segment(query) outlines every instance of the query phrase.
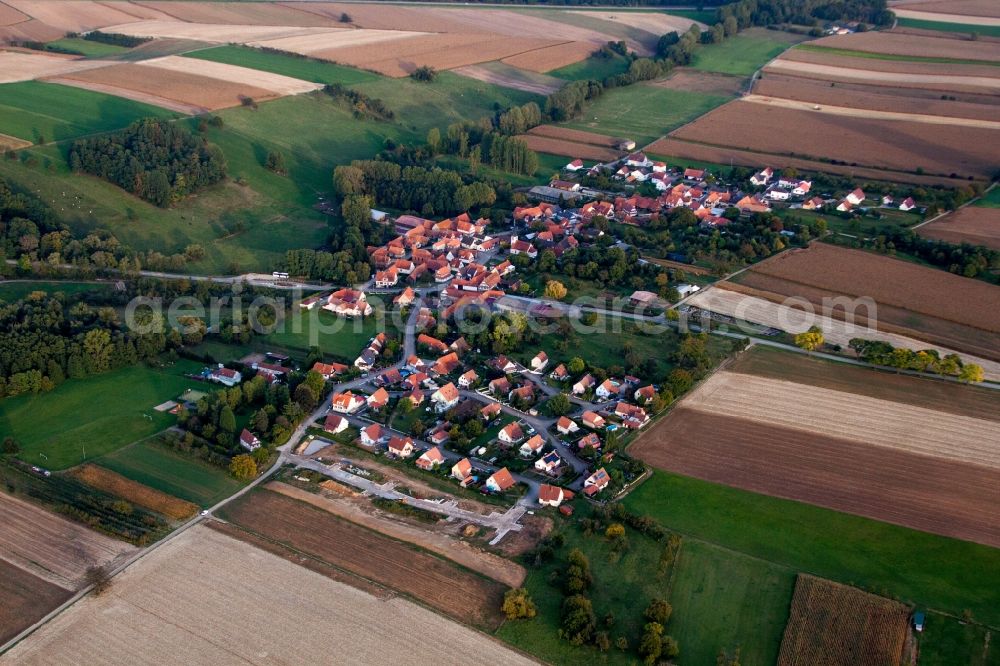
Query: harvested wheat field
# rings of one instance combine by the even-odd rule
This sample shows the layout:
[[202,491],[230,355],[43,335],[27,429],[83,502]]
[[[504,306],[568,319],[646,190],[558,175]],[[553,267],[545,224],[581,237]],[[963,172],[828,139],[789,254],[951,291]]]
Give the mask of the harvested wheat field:
[[18,51],[0,51],[0,84],[32,80],[45,77],[57,76],[83,70],[106,66],[106,62],[87,60],[81,60],[63,56],[50,56],[39,53],[30,53]]
[[[1000,82],[995,71],[987,72],[985,76],[971,75],[963,75],[961,65],[953,66],[954,74],[950,77],[945,68],[939,68],[937,73],[897,73],[881,69],[846,67],[793,60],[784,60],[780,59],[768,64],[765,73],[777,72],[818,79],[822,81],[838,83],[868,83],[897,88],[914,88],[926,90],[948,91],[994,95],[1000,92]],[[923,70],[929,69],[921,66]]]
[[733,147],[715,146],[664,137],[645,147],[646,152],[654,155],[721,164],[730,163],[757,168],[762,164],[769,164],[778,169],[793,167],[802,171],[812,171],[839,174],[856,178],[916,184],[955,186],[959,181],[946,177],[925,175],[845,165],[837,165],[795,157],[781,156],[738,149]]
[[911,2],[906,2],[896,5],[892,10],[913,11],[921,11],[937,15],[944,14],[950,14],[961,16],[966,22],[971,17],[1000,17],[1000,8],[994,0],[915,0]]
[[1000,120],[962,118],[920,113],[903,113],[895,111],[889,111],[853,108],[849,106],[824,105],[818,108],[813,103],[755,94],[743,96],[742,101],[766,106],[803,111],[823,115],[830,115],[848,118],[865,118],[890,121],[915,122],[933,125],[944,125],[996,130],[1000,130]]
[[[817,325],[822,329],[826,342],[848,348],[851,339],[856,337],[887,342],[894,346],[917,350],[935,349],[941,356],[956,353],[955,349],[932,344],[912,337],[869,328],[860,322],[851,323],[813,312],[808,312],[760,297],[738,293],[729,289],[739,285],[725,284],[726,288],[714,287],[702,290],[688,300],[688,305],[792,333],[805,332],[811,325]],[[974,363],[983,367],[986,379],[1000,382],[1000,363],[965,353],[960,353],[963,362]],[[796,305],[804,304],[801,299]]]
[[137,64],[144,67],[152,67],[162,70],[217,79],[226,83],[252,86],[269,91],[278,96],[301,94],[319,89],[322,85],[264,71],[227,64],[178,56],[168,56],[141,61]]
[[72,469],[71,475],[89,486],[161,514],[173,520],[181,520],[189,518],[198,511],[198,507],[191,503],[172,496],[134,481],[107,469],[90,464]]
[[900,56],[907,56],[941,58],[950,58],[966,60],[980,60],[989,62],[1000,61],[1000,43],[984,41],[972,41],[962,38],[930,37],[916,37],[911,35],[882,32],[867,32],[845,35],[836,35],[821,38],[809,43],[815,46],[852,50]]
[[[978,103],[963,101],[940,100],[940,93],[928,90],[883,88],[860,83],[839,85],[833,89],[827,82],[812,79],[769,73],[766,77],[759,79],[753,88],[754,94],[815,104],[842,106],[857,109],[985,120],[995,120],[1000,114],[1000,104]],[[981,100],[980,96],[969,96],[973,100]],[[1000,98],[993,98],[999,103]]]
[[129,3],[99,2],[95,0],[3,0],[6,4],[53,28],[66,32],[83,32],[138,20],[134,14],[129,12],[130,7]]
[[0,606],[0,646],[39,620],[70,597],[71,592],[46,581],[0,559],[0,598],[3,602]]
[[[277,93],[251,85],[227,82],[214,78],[138,64],[119,64],[103,68],[73,73],[52,79],[56,82],[118,95],[187,113],[221,109],[240,105],[245,97],[260,101],[281,97]],[[202,61],[193,61],[194,67]]]
[[467,542],[451,536],[436,529],[406,523],[389,514],[384,515],[378,510],[372,511],[370,502],[366,499],[354,502],[340,496],[339,489],[333,490],[334,495],[324,496],[280,482],[269,482],[267,489],[309,504],[347,520],[399,540],[411,543],[456,562],[463,566],[511,587],[520,587],[526,578],[526,570],[517,563],[476,547]]
[[465,570],[450,562],[368,529],[338,518],[326,511],[273,492],[264,490],[247,495],[222,509],[225,519],[266,538],[283,544],[359,576],[393,588],[461,621],[494,629],[502,622],[499,609],[506,586]]
[[87,569],[92,566],[119,563],[136,550],[131,545],[100,534],[29,503],[0,492],[0,558],[18,566],[52,583],[73,591],[80,586]]
[[[322,30],[279,37],[247,38],[246,43],[251,46],[272,48],[314,57],[322,57],[322,53],[336,49],[359,48],[387,42],[392,42],[425,35],[421,32],[376,30],[359,29],[355,30],[326,31]],[[382,50],[368,49],[373,57],[378,57]]]
[[332,19],[272,2],[205,2],[141,0],[134,0],[132,4],[157,12],[178,20],[193,23],[204,23],[315,27],[335,27],[339,25]]
[[390,12],[379,3],[298,2],[281,2],[282,5],[339,22],[343,13],[347,13],[351,19],[351,25],[365,29],[457,33],[468,32],[470,29],[467,23],[448,20],[447,7],[412,6],[393,5]]
[[[467,65],[499,60],[509,56],[532,51],[559,43],[559,41],[528,38],[518,38],[489,33],[477,34],[433,34],[410,36],[381,43],[376,50],[367,46],[356,46],[326,49],[310,52],[311,56],[378,72],[388,76],[397,77],[406,76],[419,66],[429,66],[439,70],[447,70]],[[390,34],[405,34],[398,32]]]
[[[607,43],[609,38],[606,32],[590,28],[580,27],[553,19],[544,18],[545,12],[532,11],[528,12],[511,11],[507,9],[457,8],[452,7],[439,9],[440,15],[452,21],[463,23],[467,26],[466,31],[481,32],[488,27],[489,32],[515,37],[554,40],[558,42],[576,41],[593,44],[593,50]],[[643,53],[649,52],[645,46],[633,40],[626,40],[630,49]]]
[[[117,577],[109,594],[85,598],[11,650],[6,658],[17,664],[122,663],[179,663],[210,666],[234,663],[262,664],[315,662],[320,655],[335,655],[338,664],[429,663],[460,666],[485,660],[507,664],[533,663],[495,641],[399,597],[384,601],[201,525],[172,539]],[[377,627],[378,631],[360,631],[366,627]]]
[[562,87],[565,82],[555,78],[494,62],[455,68],[452,72],[457,74],[495,85],[517,89],[542,95],[548,95]]
[[682,403],[685,408],[713,415],[741,419],[778,428],[797,429],[816,436],[844,439],[858,443],[1000,470],[1000,431],[996,421],[957,415],[896,402],[782,380],[723,371],[714,374]]
[[682,34],[689,30],[692,25],[696,24],[702,29],[706,28],[704,24],[681,17],[658,12],[642,12],[624,11],[620,12],[608,11],[568,10],[572,14],[576,14],[621,24],[653,34],[657,37],[673,31]]
[[621,156],[620,151],[591,144],[580,143],[532,134],[517,135],[524,141],[530,149],[534,151],[575,158],[605,162],[613,161]]
[[575,63],[585,59],[595,50],[593,45],[588,42],[573,41],[546,47],[503,58],[502,62],[517,68],[540,73],[549,72]]
[[1000,130],[942,125],[929,132],[925,123],[842,117],[763,105],[737,100],[720,107],[671,133],[671,137],[687,141],[781,155],[841,161],[849,164],[911,172],[919,167],[936,175],[974,176],[983,179],[989,178],[995,169],[996,155],[995,147],[1000,141]]
[[1000,251],[1000,208],[967,206],[919,228],[918,233],[924,237],[957,244],[966,243],[988,247]]
[[110,26],[106,31],[140,37],[182,39],[213,43],[253,43],[257,41],[299,37],[315,37],[329,34],[333,40],[339,34],[356,32],[348,29],[281,26],[226,24],[201,24],[170,20],[145,20],[132,23]]
[[32,145],[31,141],[24,140],[17,137],[4,134],[0,134],[0,150],[18,150]]
[[844,664],[855,666],[883,666],[901,664],[909,630],[909,608],[899,602],[851,587],[805,574],[798,574],[789,619],[782,642],[777,666],[840,666]]

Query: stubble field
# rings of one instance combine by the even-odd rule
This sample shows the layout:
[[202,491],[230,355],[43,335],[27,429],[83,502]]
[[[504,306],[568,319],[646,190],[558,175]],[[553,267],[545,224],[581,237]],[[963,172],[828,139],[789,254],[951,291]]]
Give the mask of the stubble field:
[[[384,601],[206,527],[198,526],[171,540],[116,578],[109,594],[85,598],[10,651],[7,657],[18,664],[168,662],[210,666],[230,663],[271,664],[278,656],[288,664],[315,661],[318,655],[332,655],[345,664],[396,663],[430,663],[457,666],[483,660],[507,664],[530,664],[529,660],[478,633],[399,597]],[[364,627],[377,627],[377,631],[359,631]]]
[[908,630],[909,609],[898,602],[854,588],[800,573],[797,579],[790,614],[778,661],[778,666],[838,666],[842,664],[857,666],[881,666],[901,663]]
[[226,506],[222,513],[226,519],[264,537],[287,545],[354,574],[398,590],[458,620],[495,629],[501,622],[499,610],[505,586],[462,569],[452,563],[360,526],[344,521],[323,510],[270,491],[258,491]]
[[134,552],[135,548],[128,544],[100,534],[27,502],[6,494],[0,494],[0,558],[7,561],[67,590],[75,590],[82,585],[88,567],[119,563]]

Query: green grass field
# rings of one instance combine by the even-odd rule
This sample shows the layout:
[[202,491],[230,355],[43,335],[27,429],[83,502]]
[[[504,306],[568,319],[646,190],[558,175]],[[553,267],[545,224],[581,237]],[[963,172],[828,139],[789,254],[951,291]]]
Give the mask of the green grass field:
[[117,55],[130,50],[125,47],[79,38],[73,38],[67,37],[46,44],[46,47],[52,47],[62,52],[72,52],[87,57],[98,58]]
[[225,471],[196,458],[173,450],[154,437],[131,445],[99,458],[95,462],[126,477],[161,491],[207,508],[235,493],[242,485]]
[[1000,208],[1000,187],[994,187],[982,197],[972,205],[982,207]]
[[638,146],[646,144],[689,122],[728,101],[728,97],[703,93],[669,89],[650,83],[641,83],[630,86],[612,89],[584,108],[583,114],[580,118],[561,124],[567,127],[590,131],[614,137],[625,137],[635,140]]
[[576,63],[548,72],[549,75],[566,80],[595,80],[602,81],[607,78],[625,72],[628,67],[628,62],[622,57],[616,55],[610,58],[596,57],[591,57]]
[[22,449],[19,457],[28,462],[56,470],[67,468],[108,453],[173,425],[176,417],[153,410],[156,405],[176,397],[189,387],[205,390],[206,384],[183,378],[183,373],[200,371],[201,364],[181,360],[168,369],[156,370],[139,365],[79,380],[69,380],[50,393],[18,396],[0,401],[0,434],[13,436],[21,443]]
[[976,620],[994,626],[1000,625],[1000,550],[916,531],[792,501],[782,500],[659,471],[624,501],[631,510],[651,516],[672,530],[802,572],[807,572],[925,607],[956,615],[969,608]]
[[695,51],[691,66],[696,69],[740,76],[750,76],[758,69],[790,47],[792,43],[788,34],[774,31],[752,30],[733,36],[718,44],[700,46]]
[[49,293],[63,292],[68,295],[72,295],[84,293],[107,292],[111,289],[111,284],[104,284],[52,281],[13,281],[11,282],[0,282],[0,299],[10,302],[16,301],[35,291],[42,291]]
[[0,85],[0,132],[37,143],[40,137],[47,141],[71,139],[89,134],[119,129],[140,118],[148,117],[171,118],[178,115],[168,110],[122,98],[63,85],[33,81]]
[[790,569],[693,539],[683,541],[669,600],[675,611],[670,630],[681,646],[680,664],[712,664],[721,648],[731,653],[739,646],[743,664],[772,664],[776,663],[793,593],[795,573]]
[[1000,665],[1000,646],[996,645],[997,632],[986,629],[980,625],[963,623],[960,620],[935,613],[926,614],[924,632],[918,636],[920,666],[996,666]]
[[232,45],[226,45],[186,53],[185,57],[189,57],[261,70],[317,83],[351,85],[381,79],[379,75],[369,72],[328,62],[268,52],[256,48]]
[[988,65],[1000,66],[1000,62],[981,60],[940,57],[902,55],[864,51],[831,47],[809,44],[801,44],[795,48],[807,51],[850,57],[856,57],[879,60],[947,64]]
[[941,21],[934,21],[906,18],[898,18],[898,25],[902,27],[949,32],[962,33],[966,34],[976,33],[983,36],[996,37],[1000,37],[1000,26],[992,26],[957,23]]
[[316,309],[312,311],[300,311],[302,317],[297,325],[294,318],[287,319],[283,331],[279,331],[262,338],[260,342],[261,347],[275,346],[290,350],[307,351],[314,342],[326,354],[351,364],[360,352],[378,331],[383,330],[374,316],[356,320],[340,318],[328,312]]

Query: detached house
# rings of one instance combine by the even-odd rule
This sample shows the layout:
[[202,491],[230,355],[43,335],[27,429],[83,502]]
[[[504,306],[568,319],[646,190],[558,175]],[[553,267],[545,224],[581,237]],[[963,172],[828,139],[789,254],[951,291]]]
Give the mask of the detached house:
[[346,429],[350,426],[346,418],[336,414],[328,414],[324,422],[324,431],[334,434],[338,434]]
[[417,467],[426,471],[430,471],[435,469],[445,461],[444,455],[439,448],[435,446],[424,452],[416,461]]
[[638,428],[645,424],[649,418],[646,412],[643,408],[624,402],[620,402],[616,405],[615,414],[621,418],[625,426],[631,428]]
[[598,414],[592,411],[585,411],[581,418],[582,422],[585,427],[597,430],[604,428],[606,424],[606,420]]
[[467,389],[474,385],[478,378],[477,373],[472,368],[459,377],[458,382],[459,387]]
[[863,189],[857,188],[846,196],[845,200],[852,205],[858,205],[862,203],[866,197]]
[[452,466],[451,473],[452,477],[462,482],[464,482],[472,473],[472,466],[470,461],[468,458],[464,458]]
[[390,438],[388,445],[388,453],[401,459],[409,458],[413,453],[414,449],[413,440],[409,437],[404,437],[394,436]]
[[530,458],[538,454],[545,445],[545,440],[540,434],[536,434],[521,445],[519,449],[519,454],[523,457]]
[[572,492],[566,491],[560,487],[548,484],[541,484],[539,488],[539,504],[543,506],[558,507],[564,501],[572,498]]
[[601,441],[599,437],[596,433],[589,433],[577,441],[578,448],[582,450],[588,447],[591,447],[596,450],[601,448]]
[[490,492],[499,493],[505,492],[514,486],[516,482],[507,468],[504,467],[490,475],[487,479],[485,485]]
[[260,440],[252,433],[248,429],[244,428],[241,433],[239,439],[240,444],[246,449],[251,452],[257,450],[261,445]]
[[563,381],[569,378],[569,374],[564,364],[559,364],[549,375],[551,379],[558,381]]
[[606,488],[610,482],[610,478],[605,469],[601,467],[588,477],[584,482],[584,493],[591,497],[597,494]]
[[385,432],[383,427],[378,424],[372,424],[361,431],[361,441],[364,446],[374,447],[383,441],[385,437]]
[[501,404],[494,402],[492,402],[483,407],[480,411],[480,414],[484,421],[489,422],[498,416],[502,411]]
[[539,372],[543,371],[548,363],[548,359],[547,354],[543,351],[539,351],[530,363],[532,370]]
[[349,390],[347,392],[336,394],[331,398],[331,409],[336,412],[349,414],[357,412],[363,406],[367,403],[363,396],[352,394]]
[[595,396],[601,399],[607,399],[613,396],[618,396],[621,389],[621,383],[615,380],[607,379],[595,390]]
[[367,398],[367,404],[370,409],[376,410],[384,408],[388,404],[390,396],[384,388],[379,388]]
[[907,197],[898,207],[899,210],[906,212],[910,211],[916,207],[916,203],[912,197]]
[[210,380],[220,383],[228,387],[232,387],[238,384],[242,381],[242,376],[240,372],[230,369],[224,367],[220,365],[209,374]]
[[361,316],[367,316],[373,313],[373,308],[367,302],[366,296],[363,292],[348,288],[344,288],[334,292],[329,296],[327,304],[322,307],[340,316],[356,317]]
[[773,176],[773,170],[769,167],[764,169],[750,178],[751,183],[758,187],[766,185],[770,181]]
[[538,471],[546,474],[550,476],[557,476],[559,470],[562,465],[562,460],[554,450],[540,457],[534,464],[534,468]]
[[509,424],[500,430],[498,437],[499,441],[509,444],[514,444],[518,443],[524,439],[524,434],[520,425],[517,422]]
[[435,391],[431,396],[431,400],[435,405],[435,410],[440,413],[448,410],[457,405],[460,399],[460,395],[458,389],[453,383],[449,383]]
[[563,435],[567,435],[579,430],[579,426],[572,420],[565,416],[561,416],[557,421],[556,426],[558,432]]
[[347,371],[348,366],[342,364],[334,363],[327,364],[325,363],[317,362],[312,366],[311,370],[316,372],[322,376],[324,380],[329,380],[333,377]]
[[582,395],[596,384],[596,380],[592,375],[588,373],[574,384],[572,388],[572,393],[575,395]]

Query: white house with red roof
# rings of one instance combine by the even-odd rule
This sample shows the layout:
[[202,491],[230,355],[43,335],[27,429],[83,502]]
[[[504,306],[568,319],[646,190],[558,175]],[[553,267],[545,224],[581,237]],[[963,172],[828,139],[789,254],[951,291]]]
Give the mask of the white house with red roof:
[[463,482],[472,474],[472,466],[470,461],[468,458],[464,458],[452,466],[451,473],[452,477]]
[[503,467],[492,474],[487,478],[485,485],[488,490],[495,493],[500,493],[505,492],[514,486],[516,482],[507,468]]
[[539,433],[530,438],[520,446],[519,453],[522,457],[529,458],[533,457],[542,451],[545,445],[545,440]]
[[394,436],[390,438],[388,445],[388,453],[398,458],[403,459],[409,458],[414,453],[414,446],[412,438],[408,437]]
[[861,188],[857,188],[846,196],[845,200],[852,205],[859,205],[865,200],[866,196],[864,192]]
[[324,422],[324,431],[334,434],[338,434],[349,428],[349,422],[343,417],[337,414],[328,414]]
[[898,207],[899,210],[906,212],[912,210],[916,207],[916,203],[912,197],[907,197]]
[[431,396],[431,400],[435,405],[436,412],[444,412],[457,405],[460,399],[460,394],[458,389],[453,383],[449,383],[435,391]]
[[543,351],[539,351],[532,359],[530,363],[531,369],[537,372],[542,372],[547,365],[549,360],[547,354]]
[[556,426],[557,431],[561,434],[566,435],[570,434],[579,430],[579,427],[576,422],[565,416],[561,416],[557,421]]
[[564,501],[572,499],[573,493],[560,487],[549,484],[541,484],[539,487],[539,496],[538,500],[540,505],[544,506],[557,507]]
[[435,446],[421,453],[415,463],[418,468],[428,471],[434,470],[446,460],[439,447]]
[[362,444],[370,447],[375,446],[382,442],[386,437],[384,428],[379,424],[372,424],[361,431],[361,440]]
[[210,380],[220,383],[228,387],[232,387],[238,384],[242,381],[242,377],[241,373],[235,370],[226,368],[220,364],[208,375]]
[[591,497],[597,494],[606,488],[609,484],[611,479],[604,468],[599,468],[584,481],[584,493]]
[[509,444],[515,444],[521,442],[524,438],[524,434],[520,424],[514,422],[503,427],[498,434],[498,439],[503,442]]
[[363,396],[353,394],[349,391],[345,392],[336,394],[331,399],[331,407],[333,411],[340,413],[352,414],[358,411],[367,403]]
[[241,433],[239,439],[239,444],[249,451],[254,451],[261,447],[261,441],[252,433],[248,429],[244,428]]
[[379,388],[367,398],[366,402],[370,409],[376,410],[381,409],[388,404],[390,397],[388,392],[383,388]]

